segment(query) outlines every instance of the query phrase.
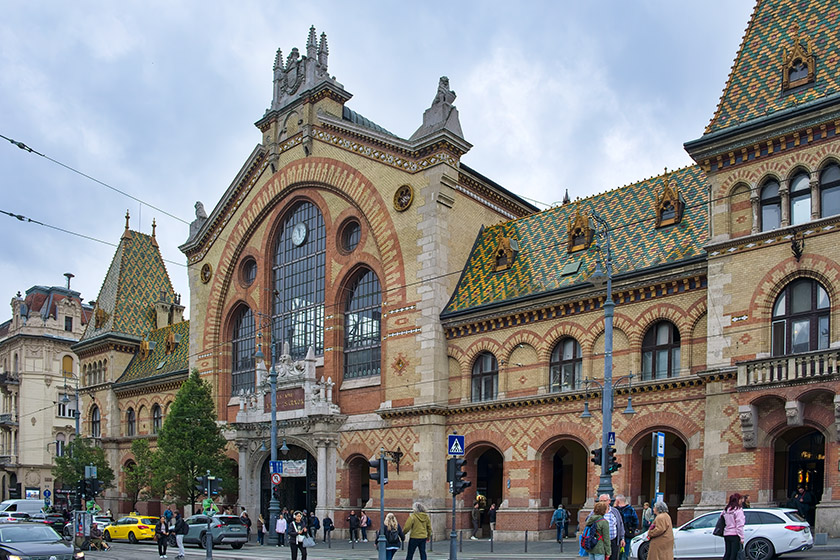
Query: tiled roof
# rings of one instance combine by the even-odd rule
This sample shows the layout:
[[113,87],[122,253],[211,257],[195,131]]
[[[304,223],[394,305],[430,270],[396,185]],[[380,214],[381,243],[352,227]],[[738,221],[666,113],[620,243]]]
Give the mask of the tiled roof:
[[156,328],[156,316],[154,303],[160,299],[162,290],[170,300],[174,295],[173,288],[157,244],[153,237],[136,231],[130,231],[122,237],[106,276],[96,302],[96,307],[104,310],[104,320],[97,329],[96,310],[80,342],[108,333],[124,334],[139,338]]
[[343,106],[342,117],[345,120],[383,134],[396,137],[397,136],[377,124],[356,112],[350,109],[346,105]]
[[[147,339],[150,349],[147,357],[142,360],[139,352],[135,355],[124,372],[115,383],[115,387],[144,380],[146,380],[173,373],[187,373],[189,365],[189,321],[185,321],[149,332]],[[170,332],[173,333],[176,344],[174,350],[167,355],[167,338]]]
[[[840,26],[840,4],[835,0],[758,0],[715,114],[704,133],[710,133],[840,92],[840,42],[837,38],[837,31]],[[816,61],[815,82],[787,91],[782,91],[783,68],[782,61],[782,48],[791,49],[798,30],[800,40],[810,39]]]
[[[676,181],[685,205],[683,217],[678,225],[655,229],[655,204],[657,195],[664,189],[665,176],[658,176],[573,203],[547,210],[537,214],[485,228],[478,238],[455,291],[442,316],[571,287],[587,282],[595,268],[596,250],[585,250],[568,254],[567,237],[569,220],[574,218],[578,210],[585,216],[592,210],[609,224],[615,276],[705,255],[703,246],[707,239],[706,191],[705,175],[697,165],[670,172],[668,181]],[[506,237],[518,239],[519,250],[510,269],[494,272],[495,254],[500,229]],[[563,275],[562,271],[568,263],[573,269],[576,262],[581,262],[577,272]]]
[[[57,286],[49,287],[36,285],[28,289],[24,298],[25,306],[21,308],[21,314],[26,317],[30,317],[34,313],[38,313],[44,319],[58,317],[58,303],[68,297],[80,302],[80,293],[66,288]],[[87,304],[82,305],[82,324],[86,324],[90,314],[90,308],[86,310]]]

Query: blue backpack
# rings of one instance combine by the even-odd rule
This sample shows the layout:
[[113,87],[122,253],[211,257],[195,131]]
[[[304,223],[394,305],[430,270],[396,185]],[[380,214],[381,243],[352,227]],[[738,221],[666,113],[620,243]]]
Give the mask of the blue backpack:
[[580,538],[581,547],[587,551],[592,551],[598,543],[602,539],[601,535],[597,533],[595,523],[586,526]]

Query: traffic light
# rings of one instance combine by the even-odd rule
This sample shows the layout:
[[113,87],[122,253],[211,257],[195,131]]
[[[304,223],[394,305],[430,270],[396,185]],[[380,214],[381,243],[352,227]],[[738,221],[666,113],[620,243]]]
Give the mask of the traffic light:
[[93,479],[88,478],[84,480],[84,494],[87,499],[94,497],[93,483]]
[[223,479],[219,477],[213,477],[209,477],[210,491],[210,496],[215,496],[219,495],[221,491],[221,487]]
[[621,464],[617,462],[617,460],[615,456],[616,452],[615,448],[610,447],[607,451],[607,472],[611,474],[617,471],[621,466]]
[[382,484],[387,484],[388,480],[388,470],[387,461],[379,458],[374,458],[369,461],[370,468],[369,475],[370,480]]
[[195,476],[195,484],[194,488],[198,494],[205,494],[207,491],[207,478],[204,476]]
[[86,481],[84,480],[80,480],[77,482],[76,489],[76,494],[79,498],[84,495],[85,495],[86,491]]
[[465,459],[451,458],[447,462],[447,481],[451,483],[451,491],[453,495],[457,495],[463,492],[467,487],[471,486],[471,481],[461,480],[466,477],[467,473],[462,470],[465,466],[467,462]]
[[591,460],[594,464],[599,466],[602,465],[602,448],[598,448],[596,449],[591,451],[592,456]]
[[90,486],[89,490],[90,490],[89,496],[94,497],[98,495],[101,491],[101,482],[97,479],[90,479]]

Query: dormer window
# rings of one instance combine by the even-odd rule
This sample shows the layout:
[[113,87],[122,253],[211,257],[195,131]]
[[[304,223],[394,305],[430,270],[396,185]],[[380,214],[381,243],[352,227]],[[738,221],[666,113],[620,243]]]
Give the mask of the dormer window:
[[794,35],[792,43],[788,46],[782,48],[782,58],[783,70],[782,89],[787,90],[796,88],[815,81],[815,60],[811,40],[808,36],[800,40],[799,33],[799,28],[797,24],[794,30]]
[[657,196],[656,203],[656,227],[659,228],[676,224],[681,221],[682,216],[685,205],[681,198],[679,188],[676,182],[666,174],[663,189]]
[[576,205],[575,215],[568,221],[568,231],[567,235],[568,241],[568,252],[571,253],[587,249],[590,245],[592,241],[594,231],[589,219],[581,214],[579,205]]
[[144,340],[140,342],[140,347],[138,356],[140,360],[144,360],[148,357],[150,348],[148,340]]
[[502,231],[500,230],[497,236],[497,247],[494,253],[494,270],[497,271],[507,270],[511,267],[519,250],[518,239],[511,237],[506,237]]

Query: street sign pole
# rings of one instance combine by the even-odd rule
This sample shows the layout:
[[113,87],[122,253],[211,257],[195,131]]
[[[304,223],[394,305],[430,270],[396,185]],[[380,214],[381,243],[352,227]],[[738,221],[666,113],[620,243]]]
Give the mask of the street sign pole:
[[380,527],[379,536],[377,540],[378,550],[378,560],[386,560],[387,556],[385,530],[385,524],[384,489],[387,482],[387,478],[385,478],[385,457],[384,448],[380,448],[379,472],[381,477],[379,482],[380,490]]
[[660,473],[664,472],[664,441],[665,437],[663,432],[657,432],[653,434],[653,443],[652,447],[654,451],[655,459],[654,463],[655,477],[655,494],[653,502],[655,502],[660,493]]

